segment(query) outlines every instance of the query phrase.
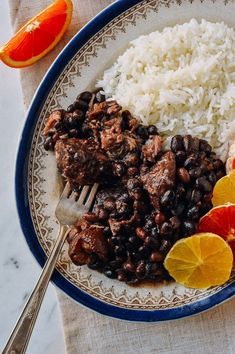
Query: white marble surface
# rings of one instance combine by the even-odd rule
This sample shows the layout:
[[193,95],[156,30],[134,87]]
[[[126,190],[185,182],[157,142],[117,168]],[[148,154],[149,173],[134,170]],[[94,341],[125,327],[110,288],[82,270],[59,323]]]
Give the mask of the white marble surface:
[[[1,243],[0,250],[0,353],[23,307],[28,296],[40,273],[40,269],[30,252],[24,239],[19,223],[16,208],[14,194],[14,173],[17,148],[20,135],[24,122],[25,116],[22,101],[18,70],[9,68],[0,62],[0,119],[1,123],[0,136],[1,145],[0,152],[1,179],[0,188],[0,216]],[[26,354],[61,354],[65,353],[65,347],[60,316],[54,287],[51,284],[48,289]],[[8,6],[7,1],[1,1],[0,8],[0,44],[10,37],[11,31],[8,12]]]

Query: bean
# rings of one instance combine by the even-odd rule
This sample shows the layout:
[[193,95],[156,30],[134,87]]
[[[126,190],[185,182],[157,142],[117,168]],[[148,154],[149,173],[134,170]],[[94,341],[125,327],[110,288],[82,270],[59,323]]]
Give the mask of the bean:
[[75,109],[74,105],[72,104],[67,107],[67,111],[68,113],[72,113]]
[[189,170],[189,174],[191,178],[195,179],[201,176],[202,175],[202,171],[200,167],[195,167],[197,168],[191,169]]
[[139,125],[137,129],[137,135],[141,137],[142,139],[147,140],[149,136],[148,130],[145,126],[141,125]]
[[104,227],[103,234],[106,238],[110,237],[111,235],[112,234],[109,226],[105,226],[107,227]]
[[117,246],[121,245],[121,241],[122,243],[120,236],[113,236],[113,238],[112,236],[110,240],[112,244],[112,245],[116,246],[117,244]]
[[169,206],[170,203],[171,205],[174,201],[175,195],[174,191],[170,190],[167,191],[162,195],[161,200],[161,205],[164,206]]
[[189,173],[186,169],[182,167],[183,168],[179,168],[177,171],[177,174],[179,179],[182,183],[187,184],[190,182],[190,177]]
[[195,167],[197,162],[196,163],[196,158],[193,156],[191,156],[187,158],[184,163],[184,167],[187,168],[191,168]]
[[51,150],[53,150],[54,146],[54,143],[52,137],[49,136],[49,138],[48,136],[44,142],[44,148],[46,151]]
[[178,184],[176,188],[176,196],[180,198],[184,197],[186,191],[184,185],[182,184]]
[[158,214],[157,212],[154,219],[156,224],[158,225],[162,224],[165,220],[165,216],[162,212],[158,212]]
[[140,227],[137,227],[136,230],[136,234],[141,240],[145,240],[145,239],[148,235],[144,229]]
[[160,230],[160,234],[163,235],[168,235],[172,233],[172,229],[173,229],[171,224],[168,222],[164,222],[161,227]]
[[125,246],[127,250],[127,251],[131,252],[135,252],[137,249],[137,247],[133,244],[129,242],[127,242],[126,241]]
[[148,261],[147,260],[145,267],[146,271],[146,275],[148,276],[152,273],[153,269],[153,266],[156,266],[157,267],[156,263],[152,263]]
[[148,134],[151,135],[157,135],[158,134],[158,130],[156,126],[152,125],[151,124],[148,128]]
[[206,193],[203,197],[203,201],[206,203],[210,203],[212,198],[212,193]]
[[171,208],[171,213],[174,215],[178,216],[182,214],[184,212],[185,204],[184,206],[183,202],[179,203],[174,207],[176,208],[172,209]]
[[140,262],[140,264],[138,265],[136,269],[136,273],[135,273],[138,279],[143,279],[145,277],[146,271],[145,264],[144,262]]
[[224,168],[224,164],[220,159],[216,159],[213,163],[214,168],[215,170],[219,170]]
[[95,270],[100,269],[102,264],[101,264],[100,260],[97,260],[95,263],[89,264],[88,265],[89,268],[93,270]]
[[199,218],[199,210],[198,206],[194,206],[190,208],[187,213],[187,217],[191,220],[194,220]]
[[120,281],[127,281],[127,276],[124,270],[120,270],[117,272],[118,276],[117,274],[117,279]]
[[147,206],[145,202],[140,200],[134,200],[133,205],[133,209],[134,209],[140,213],[141,214],[146,214],[147,210]]
[[192,197],[192,189],[190,188],[189,187],[186,193],[185,200],[189,202],[191,201]]
[[85,101],[81,99],[79,99],[75,101],[74,104],[75,109],[82,109],[80,110],[86,111],[88,108],[88,103]]
[[136,271],[136,266],[132,263],[130,259],[128,259],[123,265],[123,269],[126,271],[133,273]]
[[138,249],[136,252],[132,252],[132,255],[131,256],[134,262],[137,262],[141,260],[141,256],[139,254]]
[[144,228],[149,231],[155,226],[155,223],[153,218],[148,218],[146,221]]
[[96,98],[97,102],[100,102],[98,103],[105,101],[105,95],[103,94],[99,91],[96,93]]
[[207,161],[207,170],[209,171],[213,171],[214,169],[213,163],[209,161]]
[[84,113],[81,111],[83,110],[77,109],[73,112],[72,119],[73,117],[73,121],[78,122],[82,120],[84,120]]
[[147,245],[143,245],[145,246],[140,246],[138,250],[138,254],[140,258],[145,258],[147,257],[149,253],[149,249]]
[[192,191],[191,198],[192,202],[196,204],[197,203],[201,200],[202,196],[201,192],[199,191],[201,190],[195,189]]
[[199,149],[199,139],[196,137],[193,138],[191,135],[185,135],[183,138],[183,142],[185,150],[185,151],[189,153],[194,151],[198,151]]
[[203,214],[204,214],[210,211],[212,207],[212,203],[210,202],[209,202],[203,205]]
[[179,228],[181,223],[180,224],[180,219],[176,216],[174,216],[170,218],[169,221],[171,223],[172,227],[174,230]]
[[208,178],[208,180],[212,185],[213,186],[214,186],[217,180],[217,179],[216,175],[214,171],[211,171],[207,178]]
[[212,147],[207,143],[208,142],[202,139],[200,139],[199,145],[199,149],[204,152],[208,154],[210,154],[212,150]]
[[130,236],[128,239],[129,242],[137,247],[140,245],[140,239],[138,237],[134,236]]
[[189,236],[195,233],[196,231],[196,226],[194,222],[188,221],[187,220],[183,222],[183,226],[184,234],[188,236]]
[[113,270],[115,270],[121,267],[122,263],[120,260],[114,260],[109,262],[109,267]]
[[169,240],[163,239],[159,250],[161,252],[164,254],[166,254],[169,250],[171,247],[171,242]]
[[176,153],[183,150],[184,148],[183,141],[183,137],[180,135],[175,135],[171,140],[171,150]]
[[157,226],[151,229],[151,236],[156,237],[159,235],[159,227]]
[[116,272],[110,269],[106,270],[105,269],[104,273],[108,278],[115,279],[117,277]]
[[202,191],[207,192],[211,192],[212,190],[212,186],[208,180],[204,177],[198,177],[200,178],[196,179],[196,183],[195,183],[197,187],[201,189]]
[[183,166],[186,158],[186,153],[183,151],[178,151],[175,153],[175,157],[177,166]]
[[114,251],[116,255],[124,256],[125,254],[125,250],[124,246],[120,245],[116,245],[114,248]]
[[144,243],[146,246],[150,246],[149,247],[158,249],[159,247],[159,241],[160,243],[159,239],[154,237],[149,236],[145,239]]
[[217,180],[218,180],[224,176],[225,174],[223,170],[219,170],[216,174],[216,176]]
[[155,252],[152,252],[150,256],[150,260],[153,262],[158,262],[162,261],[165,257],[164,256],[161,252],[157,251],[153,251]]
[[92,93],[88,91],[83,91],[85,92],[80,93],[77,98],[78,99],[83,99],[81,100],[85,101],[89,103],[92,97]]

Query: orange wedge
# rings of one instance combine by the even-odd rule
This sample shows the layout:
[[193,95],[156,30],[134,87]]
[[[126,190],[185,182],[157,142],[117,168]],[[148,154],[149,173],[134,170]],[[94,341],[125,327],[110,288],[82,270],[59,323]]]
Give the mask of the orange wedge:
[[0,59],[9,66],[16,68],[20,68],[32,65],[34,63],[51,51],[59,41],[65,32],[71,20],[73,6],[71,0],[55,0],[54,2],[26,23],[5,45],[0,48]]
[[187,238],[182,239],[176,242],[167,255],[164,262],[164,266],[175,280],[177,282],[187,287],[202,289],[217,285],[223,285],[230,277],[233,264],[233,256],[230,246],[219,236],[212,233],[199,233]]
[[199,226],[199,232],[210,232],[215,233],[225,239],[231,248],[235,258],[235,204],[225,205],[216,207],[212,209],[205,215],[200,219]]
[[226,203],[235,203],[235,170],[232,170],[229,174],[225,176],[218,180],[214,187],[213,192],[212,202],[214,207],[215,206],[222,205]]

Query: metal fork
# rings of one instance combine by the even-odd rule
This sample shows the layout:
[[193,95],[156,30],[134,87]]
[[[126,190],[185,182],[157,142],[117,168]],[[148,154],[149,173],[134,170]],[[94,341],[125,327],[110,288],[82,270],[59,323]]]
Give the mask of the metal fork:
[[62,247],[65,241],[69,231],[69,227],[73,225],[77,219],[90,209],[96,194],[98,188],[98,184],[94,184],[92,187],[88,186],[84,186],[78,193],[72,192],[68,183],[67,183],[62,193],[58,204],[55,211],[55,215],[60,225],[58,235],[51,253],[48,258],[44,266],[40,277],[25,306],[2,353],[3,354],[21,354],[25,353],[33,329],[50,279],[56,265],[56,263]]

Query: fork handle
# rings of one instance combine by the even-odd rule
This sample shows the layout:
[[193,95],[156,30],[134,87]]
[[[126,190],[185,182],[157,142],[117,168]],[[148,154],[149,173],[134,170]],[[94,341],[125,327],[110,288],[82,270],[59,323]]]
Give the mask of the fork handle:
[[69,231],[64,226],[60,226],[59,233],[52,251],[47,260],[43,268],[41,275],[30,296],[15,326],[2,353],[3,354],[21,354],[25,353],[27,346],[39,312],[41,305],[43,299],[51,276],[55,267],[57,260],[59,254]]

